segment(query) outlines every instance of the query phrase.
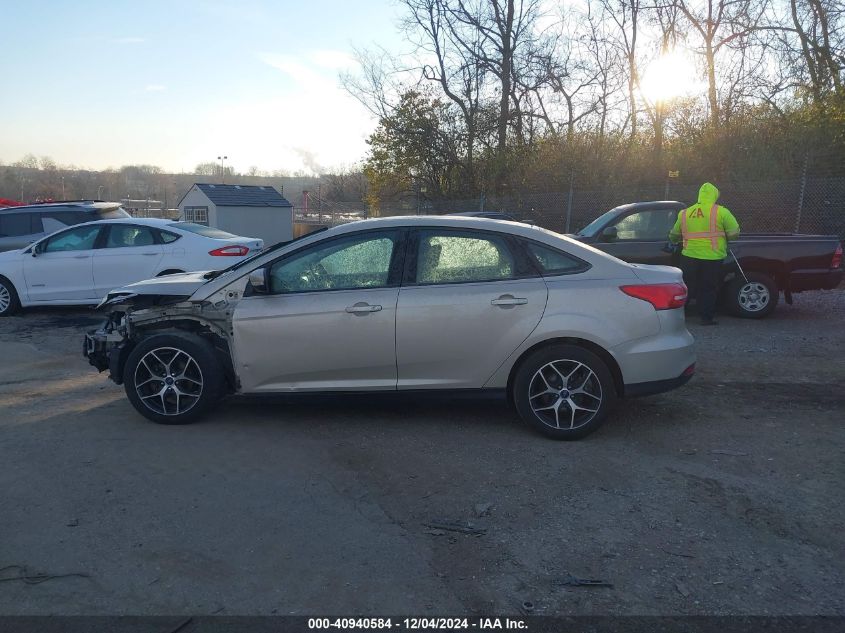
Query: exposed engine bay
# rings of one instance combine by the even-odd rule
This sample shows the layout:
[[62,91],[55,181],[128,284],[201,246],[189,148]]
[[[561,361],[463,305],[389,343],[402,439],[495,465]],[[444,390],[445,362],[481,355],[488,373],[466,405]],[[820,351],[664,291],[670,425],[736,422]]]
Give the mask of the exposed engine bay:
[[189,296],[169,294],[142,294],[134,292],[117,291],[109,294],[97,308],[107,311],[106,319],[99,328],[86,334],[84,353],[91,365],[102,371],[109,370],[109,378],[119,385],[123,383],[123,366],[128,355],[136,344],[145,337],[168,330],[188,331],[207,339],[217,352],[233,389],[237,388],[232,361],[232,320],[234,309],[249,284],[246,277],[236,281],[202,301],[191,300]]

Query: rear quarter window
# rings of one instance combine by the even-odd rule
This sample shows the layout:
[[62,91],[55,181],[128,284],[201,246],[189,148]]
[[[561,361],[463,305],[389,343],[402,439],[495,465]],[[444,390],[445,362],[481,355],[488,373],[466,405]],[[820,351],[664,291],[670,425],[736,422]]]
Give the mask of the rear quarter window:
[[549,276],[571,274],[583,272],[589,269],[590,265],[582,260],[552,247],[534,242],[525,242],[524,244],[529,257],[537,268],[538,268],[543,276]]
[[162,243],[167,244],[174,242],[182,237],[178,234],[163,230],[159,230],[158,232]]

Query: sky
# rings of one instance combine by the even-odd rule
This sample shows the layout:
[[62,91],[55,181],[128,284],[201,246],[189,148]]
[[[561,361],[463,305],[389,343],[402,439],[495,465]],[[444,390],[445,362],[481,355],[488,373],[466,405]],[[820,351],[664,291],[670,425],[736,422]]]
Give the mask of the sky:
[[389,0],[145,0],[141,1],[31,0],[24,2],[1,0],[3,32],[0,76],[5,84],[0,102],[0,164],[10,164],[28,154],[50,157],[58,163],[96,170],[130,164],[153,164],[172,172],[192,172],[197,164],[228,156],[225,164],[240,172],[250,169],[322,172],[350,166],[364,158],[367,148],[365,140],[377,124],[373,117],[340,87],[339,73],[355,69],[353,48],[402,46],[396,25],[397,7]]

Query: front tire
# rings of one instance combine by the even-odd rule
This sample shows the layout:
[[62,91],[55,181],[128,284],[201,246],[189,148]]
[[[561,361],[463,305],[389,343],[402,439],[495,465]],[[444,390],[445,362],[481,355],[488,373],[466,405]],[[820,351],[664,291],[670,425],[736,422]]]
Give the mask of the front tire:
[[224,374],[211,346],[199,336],[181,331],[154,335],[141,341],[130,353],[123,370],[125,391],[131,403],[140,414],[156,423],[172,425],[191,423],[200,418],[220,397],[224,380]]
[[779,297],[779,292],[776,284],[770,277],[764,274],[755,272],[749,272],[746,279],[740,275],[732,280],[727,286],[726,297],[729,309],[735,315],[742,318],[758,319],[767,317],[773,312],[777,305]]
[[557,440],[573,440],[583,438],[596,430],[604,421],[615,403],[617,397],[612,376],[605,362],[595,354],[575,345],[559,344],[539,349],[527,357],[516,372],[512,385],[512,397],[520,417],[540,433]]
[[4,277],[0,276],[0,317],[11,316],[20,310],[20,304],[18,295],[14,286],[9,280]]

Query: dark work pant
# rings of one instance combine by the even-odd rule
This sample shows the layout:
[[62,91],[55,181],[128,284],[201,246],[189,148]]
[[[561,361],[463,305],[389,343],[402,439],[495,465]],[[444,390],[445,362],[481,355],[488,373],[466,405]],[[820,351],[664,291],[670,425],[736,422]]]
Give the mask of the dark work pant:
[[708,320],[714,317],[723,260],[706,260],[693,258],[681,255],[681,266],[684,281],[688,288],[688,298],[696,300],[701,319]]

